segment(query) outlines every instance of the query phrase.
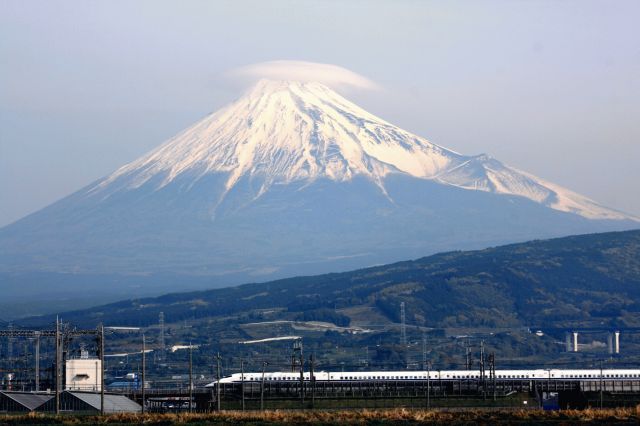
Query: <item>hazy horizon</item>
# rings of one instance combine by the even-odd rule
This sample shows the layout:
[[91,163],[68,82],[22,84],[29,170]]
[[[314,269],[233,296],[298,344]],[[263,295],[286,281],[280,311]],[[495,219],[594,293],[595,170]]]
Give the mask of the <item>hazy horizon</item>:
[[301,60],[339,65],[374,82],[381,90],[350,90],[347,97],[378,116],[445,147],[467,154],[487,153],[508,164],[592,198],[603,205],[640,216],[640,198],[637,194],[640,123],[640,46],[636,24],[640,4],[631,1],[612,4],[598,1],[540,2],[318,2],[135,2],[90,3],[77,1],[54,3],[5,1],[0,4],[0,52],[7,60],[0,70],[0,226],[4,226],[67,195],[144,154],[195,121],[239,96],[243,87],[225,76],[231,70],[271,60]]

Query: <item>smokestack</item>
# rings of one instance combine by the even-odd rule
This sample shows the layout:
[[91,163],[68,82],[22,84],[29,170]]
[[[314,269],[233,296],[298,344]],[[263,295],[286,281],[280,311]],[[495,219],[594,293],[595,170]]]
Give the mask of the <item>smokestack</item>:
[[621,332],[617,331],[615,333],[615,351],[614,349],[615,354],[619,354],[620,352],[620,333]]
[[578,332],[573,332],[573,352],[578,352]]

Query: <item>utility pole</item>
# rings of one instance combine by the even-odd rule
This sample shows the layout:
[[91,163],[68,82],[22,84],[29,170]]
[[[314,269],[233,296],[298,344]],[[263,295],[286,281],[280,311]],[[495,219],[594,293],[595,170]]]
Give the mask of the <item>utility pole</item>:
[[427,340],[426,335],[427,334],[423,333],[422,340],[422,362],[423,370],[426,370],[427,356]]
[[265,370],[268,363],[265,361],[263,361],[262,370],[261,386],[260,391],[260,408],[262,412],[264,409],[264,394],[265,374]]
[[143,332],[142,337],[142,375],[141,379],[142,391],[141,390],[142,396],[142,412],[144,415],[145,411],[145,404],[146,400],[145,387],[145,382],[146,360],[146,346],[145,335]]
[[[220,363],[221,357],[219,353],[219,351],[216,356],[217,372],[217,411],[221,411],[221,389],[220,382],[221,376]],[[244,394],[243,397],[244,399]]]
[[490,379],[492,388],[493,398],[494,402],[496,399],[496,386],[495,365],[495,356],[493,352],[489,354],[489,359]]
[[486,395],[485,376],[485,367],[484,346],[484,342],[482,339],[481,343],[480,362],[480,369],[481,383],[483,395],[483,399],[486,399]]
[[551,369],[548,369],[547,389],[547,398],[550,398],[550,394],[551,374]]
[[600,408],[602,411],[603,405],[603,369],[602,360],[600,360],[600,393]]
[[401,324],[401,345],[405,348],[407,344],[406,327],[406,319],[405,306],[405,302],[401,302],[400,304]]
[[305,400],[304,381],[304,362],[302,346],[302,341],[300,341],[299,345],[300,351],[299,351],[300,373],[300,387],[301,405],[303,409],[304,407]]
[[241,359],[241,383],[242,403],[242,411],[245,411],[245,393],[244,374],[244,361],[245,360]]
[[164,313],[160,311],[159,316],[159,338],[160,360],[162,361],[164,360],[165,350],[165,324]]
[[193,372],[192,351],[192,344],[190,341],[189,348],[189,403],[188,408],[190,414],[192,411],[193,389]]
[[55,399],[55,406],[56,415],[60,415],[60,351],[60,331],[59,320],[57,316],[56,317],[55,343]]
[[[9,362],[9,369],[13,369],[13,364],[12,360],[13,356],[13,338],[14,337],[10,336],[7,339],[7,359]],[[13,324],[10,323],[7,328],[9,332],[13,330]]]
[[427,409],[430,409],[430,363],[428,362],[426,363],[427,371]]
[[40,375],[40,369],[39,371],[40,363],[40,332],[36,330],[35,335],[35,391],[39,393],[40,383],[39,385]]
[[101,370],[100,368],[101,377],[100,381],[101,385],[101,393],[100,398],[101,406],[100,404],[101,415],[105,415],[105,406],[104,402],[105,396],[105,385],[104,381],[105,363],[105,356],[104,349],[105,351],[104,340],[104,326],[101,322],[100,327],[100,354]]
[[311,408],[313,409],[315,406],[315,385],[314,364],[314,356],[312,353],[309,360],[310,362],[310,373],[311,395]]

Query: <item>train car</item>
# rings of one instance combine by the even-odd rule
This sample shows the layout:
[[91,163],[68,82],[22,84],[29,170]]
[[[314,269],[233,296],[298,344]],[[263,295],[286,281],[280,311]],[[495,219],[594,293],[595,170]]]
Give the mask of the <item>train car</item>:
[[[481,372],[477,370],[432,370],[428,371],[369,371],[347,372],[326,372],[322,371],[314,373],[314,378],[316,382],[326,381],[330,382],[397,381],[435,380],[441,381],[476,380],[481,378]],[[517,370],[495,370],[495,379],[503,381],[542,380],[632,380],[640,380],[640,369],[521,369]],[[219,383],[261,382],[263,378],[263,373],[247,372],[243,373],[236,373],[221,379]],[[300,381],[300,372],[264,372],[264,378],[264,382],[291,382]],[[309,381],[311,377],[310,372],[304,372],[303,381]],[[215,381],[205,386],[210,387],[215,386]],[[489,378],[489,372],[485,370],[485,378]]]

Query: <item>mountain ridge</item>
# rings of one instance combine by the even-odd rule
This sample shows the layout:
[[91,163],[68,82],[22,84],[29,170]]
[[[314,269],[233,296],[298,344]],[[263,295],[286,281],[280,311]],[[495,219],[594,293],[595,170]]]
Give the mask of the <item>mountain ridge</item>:
[[[416,325],[432,327],[489,326],[493,327],[535,325],[553,327],[567,326],[574,323],[585,329],[591,326],[640,327],[640,230],[628,231],[581,235],[520,243],[471,251],[453,251],[405,261],[340,273],[293,277],[265,283],[250,283],[235,287],[200,291],[171,293],[160,296],[125,300],[101,306],[62,313],[67,320],[85,326],[94,326],[97,321],[109,320],[116,325],[154,325],[160,310],[174,321],[243,314],[258,309],[284,309],[281,319],[288,319],[288,312],[299,312],[329,307],[346,312],[360,305],[371,305],[393,320],[397,320],[399,302],[407,302],[409,320]],[[55,317],[50,315],[20,320],[23,325],[42,324]],[[616,315],[601,315],[607,309]],[[464,319],[454,318],[464,312]]]
[[61,200],[0,230],[0,272],[17,276],[35,271],[68,274],[139,276],[159,274],[210,276],[219,285],[231,285],[253,280],[263,281],[287,276],[349,270],[454,249],[473,249],[531,239],[634,228],[639,223],[630,217],[605,208],[577,194],[510,167],[486,155],[466,156],[432,143],[374,116],[321,84],[280,81],[261,81],[241,99],[206,117],[146,155]]
[[373,181],[387,195],[383,178],[392,173],[405,173],[412,176],[466,189],[521,196],[555,209],[597,219],[637,219],[631,216],[606,208],[587,198],[554,184],[508,166],[485,154],[465,156],[401,129],[357,106],[322,84],[306,82],[261,80],[240,99],[201,120],[148,154],[122,167],[90,188],[86,195],[105,193],[109,197],[109,186],[123,177],[129,178],[124,188],[136,189],[158,175],[163,176],[156,189],[168,185],[181,174],[191,173],[194,182],[207,174],[224,173],[228,174],[218,205],[243,176],[258,177],[263,181],[255,196],[259,197],[272,185],[304,180],[310,182],[319,178],[341,181],[349,180],[359,173]]

